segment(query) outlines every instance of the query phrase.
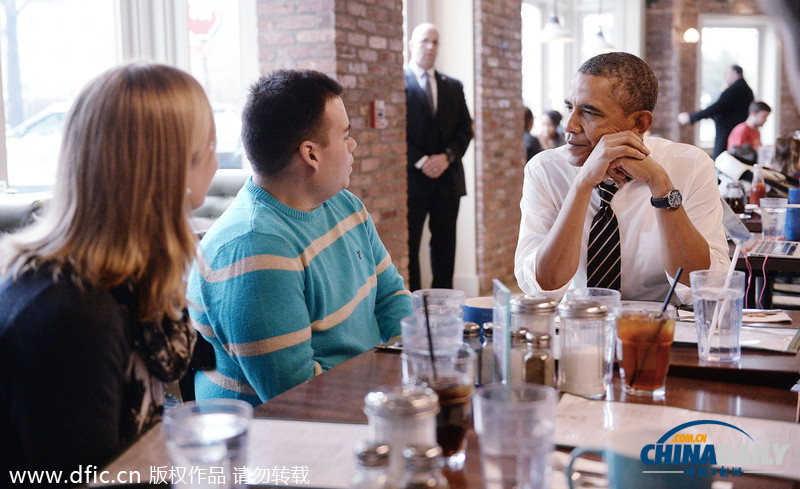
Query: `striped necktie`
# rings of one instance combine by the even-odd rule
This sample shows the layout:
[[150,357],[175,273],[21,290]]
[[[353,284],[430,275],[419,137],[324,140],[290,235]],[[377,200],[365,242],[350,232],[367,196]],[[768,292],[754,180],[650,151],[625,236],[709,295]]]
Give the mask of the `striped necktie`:
[[436,114],[435,113],[435,108],[432,91],[430,80],[427,72],[424,72],[422,76],[426,98],[432,113]]
[[587,286],[619,290],[621,285],[620,248],[620,242],[618,222],[609,204],[618,188],[614,185],[602,182],[596,187],[601,199],[600,207],[593,219],[589,235],[589,240],[587,252]]

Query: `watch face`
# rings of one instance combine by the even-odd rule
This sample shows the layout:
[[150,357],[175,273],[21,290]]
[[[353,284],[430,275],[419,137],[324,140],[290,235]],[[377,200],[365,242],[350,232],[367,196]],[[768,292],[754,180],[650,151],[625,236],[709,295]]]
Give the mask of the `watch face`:
[[682,202],[682,197],[681,193],[677,190],[673,190],[668,193],[667,197],[670,208],[676,208],[680,206]]

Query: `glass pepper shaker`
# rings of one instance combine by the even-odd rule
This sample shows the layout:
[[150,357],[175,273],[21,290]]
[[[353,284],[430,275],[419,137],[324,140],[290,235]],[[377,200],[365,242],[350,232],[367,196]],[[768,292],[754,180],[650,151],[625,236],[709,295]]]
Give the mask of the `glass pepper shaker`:
[[524,382],[537,384],[555,387],[556,383],[555,370],[555,361],[550,352],[550,335],[546,334],[539,334],[528,332],[526,337],[528,344],[528,351],[524,359],[524,368],[523,378]]
[[[546,334],[550,335],[552,349],[555,336],[555,325],[554,320],[556,316],[558,304],[557,302],[545,297],[528,295],[521,295],[511,299],[509,303],[509,307],[511,315],[511,330],[515,331],[523,328],[529,332],[537,334]],[[551,355],[557,356],[551,351]]]
[[388,473],[390,449],[388,444],[378,441],[372,441],[368,442],[361,442],[356,445],[355,451],[357,459],[357,465],[356,470],[350,481],[349,489],[396,489],[396,485],[392,481]]
[[514,383],[523,381],[524,358],[527,353],[527,341],[526,337],[528,330],[524,328],[516,330],[512,330],[511,337],[510,363],[509,366],[509,382]]
[[449,489],[449,483],[443,474],[442,469],[444,462],[442,455],[442,448],[438,445],[412,445],[403,449],[403,456],[406,462],[406,471],[403,476],[398,485],[399,489]]
[[380,387],[366,395],[364,411],[368,417],[369,439],[386,443],[390,446],[389,465],[390,480],[397,481],[403,473],[405,465],[402,453],[404,447],[417,444],[436,444],[436,416],[439,411],[438,395],[430,388],[397,385]]

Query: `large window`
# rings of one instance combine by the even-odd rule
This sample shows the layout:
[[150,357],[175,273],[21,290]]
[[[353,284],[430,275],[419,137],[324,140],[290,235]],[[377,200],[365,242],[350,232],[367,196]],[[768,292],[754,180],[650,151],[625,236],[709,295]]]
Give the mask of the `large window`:
[[254,0],[194,0],[161,2],[149,0],[0,0],[0,65],[2,69],[3,100],[6,152],[0,155],[0,180],[8,180],[8,186],[18,192],[47,190],[53,186],[64,117],[73,99],[88,81],[110,67],[127,59],[143,59],[171,64],[191,72],[205,87],[213,106],[218,135],[218,155],[221,168],[240,168],[248,163],[242,156],[239,110],[244,98],[246,87],[257,74]]
[[[764,144],[773,144],[776,136],[779,132],[780,101],[778,84],[781,77],[778,64],[778,52],[775,33],[771,23],[766,18],[755,16],[701,16],[701,57],[699,61],[698,108],[704,108],[716,101],[725,87],[724,76],[727,67],[733,64],[740,65],[743,69],[745,79],[752,89],[756,100],[762,100],[771,106],[772,113],[766,124],[761,129],[761,138]],[[704,119],[697,124],[697,145],[706,148],[713,147],[715,132],[714,122],[710,119]]]

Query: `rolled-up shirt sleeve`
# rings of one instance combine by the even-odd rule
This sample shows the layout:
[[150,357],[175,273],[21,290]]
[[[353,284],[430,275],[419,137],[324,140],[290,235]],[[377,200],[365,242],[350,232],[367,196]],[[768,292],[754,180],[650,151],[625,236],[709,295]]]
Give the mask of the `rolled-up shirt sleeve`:
[[569,287],[571,281],[560,288],[555,290],[545,290],[541,287],[536,279],[536,258],[538,251],[549,231],[552,227],[559,213],[561,199],[555,197],[559,190],[549,184],[541,166],[544,161],[536,155],[526,166],[524,172],[523,195],[520,203],[521,215],[521,221],[517,247],[515,255],[515,274],[519,286],[525,293],[543,295],[559,301]]

